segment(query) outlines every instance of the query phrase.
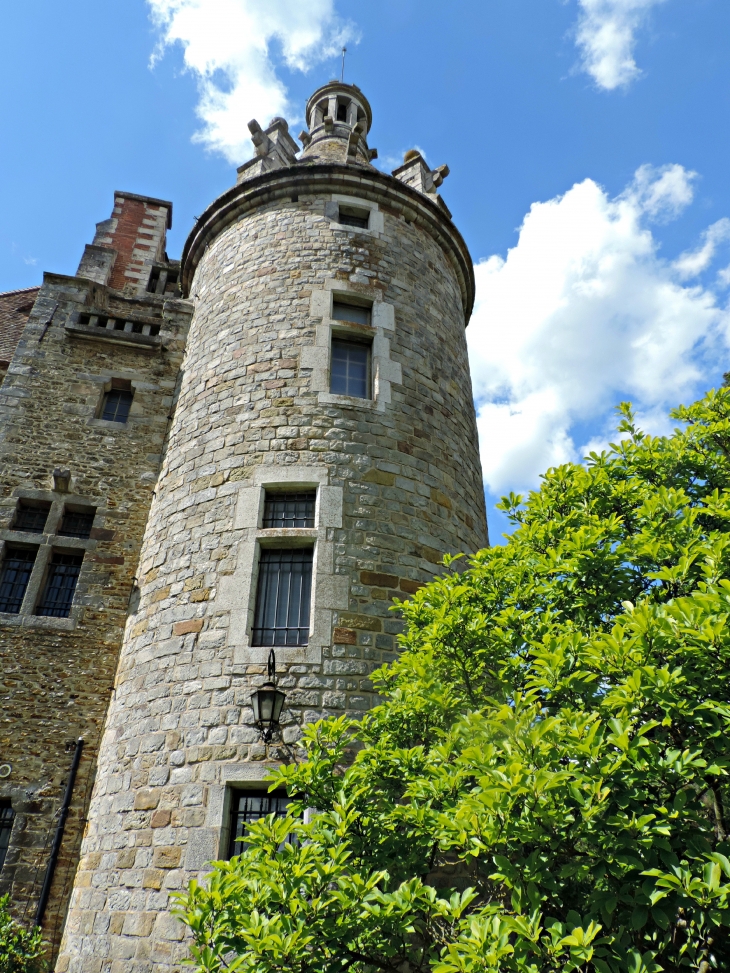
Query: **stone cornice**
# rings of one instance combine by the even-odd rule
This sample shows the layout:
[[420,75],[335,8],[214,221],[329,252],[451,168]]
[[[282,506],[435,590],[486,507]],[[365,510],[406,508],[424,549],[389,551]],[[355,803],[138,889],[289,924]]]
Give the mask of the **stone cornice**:
[[475,281],[472,261],[467,247],[460,233],[438,203],[394,178],[375,169],[337,164],[303,164],[269,172],[233,187],[215,200],[198,219],[185,244],[181,260],[181,281],[183,296],[188,297],[196,269],[208,245],[229,226],[246,214],[277,200],[296,194],[336,193],[360,197],[381,203],[430,233],[449,258],[458,279],[466,323],[468,323],[474,303]]

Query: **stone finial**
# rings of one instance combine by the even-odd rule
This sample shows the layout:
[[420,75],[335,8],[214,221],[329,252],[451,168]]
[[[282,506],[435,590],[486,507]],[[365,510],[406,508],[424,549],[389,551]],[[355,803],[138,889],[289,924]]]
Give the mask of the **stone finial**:
[[442,208],[449,212],[443,201],[436,191],[450,172],[448,165],[442,165],[431,171],[421,153],[414,148],[406,152],[404,156],[404,163],[392,172],[393,176],[403,183],[436,200]]
[[247,123],[255,150],[255,157],[238,168],[238,184],[268,171],[291,166],[297,161],[298,146],[289,133],[287,120],[276,116],[266,129],[262,129],[256,118]]
[[71,476],[70,470],[63,468],[55,468],[52,473],[55,492],[66,493],[69,491]]

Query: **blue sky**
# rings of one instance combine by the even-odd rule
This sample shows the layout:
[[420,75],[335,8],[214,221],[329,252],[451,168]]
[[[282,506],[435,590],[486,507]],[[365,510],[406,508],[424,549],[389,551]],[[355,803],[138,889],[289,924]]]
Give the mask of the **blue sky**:
[[448,163],[452,174],[441,189],[475,259],[479,301],[468,331],[492,535],[496,541],[505,524],[490,508],[496,495],[532,487],[546,466],[580,456],[610,439],[614,403],[629,397],[649,430],[668,429],[667,409],[717,383],[730,365],[730,127],[730,5],[724,0],[430,0],[161,0],[29,0],[6,8],[0,42],[0,291],[34,285],[44,270],[73,273],[96,222],[109,216],[114,188],[172,199],[175,207],[168,252],[177,257],[195,215],[235,180],[235,167],[251,154],[245,122],[284,113],[298,133],[305,100],[314,88],[337,74],[342,40],[348,45],[346,79],[361,86],[375,108],[372,136],[383,168],[394,168],[409,147],[421,147],[432,166]]

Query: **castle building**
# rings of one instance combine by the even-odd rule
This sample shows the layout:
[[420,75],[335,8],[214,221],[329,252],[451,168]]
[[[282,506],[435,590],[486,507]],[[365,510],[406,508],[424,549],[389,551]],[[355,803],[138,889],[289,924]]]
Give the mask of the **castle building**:
[[[184,927],[169,916],[170,895],[205,874],[210,860],[227,856],[249,819],[286,807],[285,795],[267,794],[266,770],[287,758],[305,723],[333,715],[360,715],[374,703],[370,674],[395,657],[400,621],[390,607],[438,574],[444,553],[475,552],[488,542],[465,334],[474,296],[472,260],[437,190],[449,169],[432,170],[415,150],[390,176],[372,166],[370,104],[356,86],[332,81],[310,97],[300,150],[280,117],[265,128],[249,123],[256,156],[238,169],[238,181],[197,219],[178,263],[164,252],[172,203],[117,191],[111,218],[99,224],[74,277],[45,273],[41,288],[0,295],[0,547],[0,637],[2,661],[0,732],[0,893],[10,891],[15,912],[29,920],[38,915],[54,950],[54,970],[73,973],[146,973],[178,970],[186,952]],[[284,702],[278,733],[262,735],[252,705],[272,663]]]

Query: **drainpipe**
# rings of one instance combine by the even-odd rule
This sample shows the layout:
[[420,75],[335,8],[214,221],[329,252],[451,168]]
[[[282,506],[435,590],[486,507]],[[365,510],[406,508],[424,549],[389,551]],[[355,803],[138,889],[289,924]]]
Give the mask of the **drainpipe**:
[[56,867],[72,796],[76,776],[84,744],[83,738],[79,738],[76,742],[74,754],[70,770],[64,797],[55,834],[35,917],[35,926],[41,926],[49,898],[53,878]]

